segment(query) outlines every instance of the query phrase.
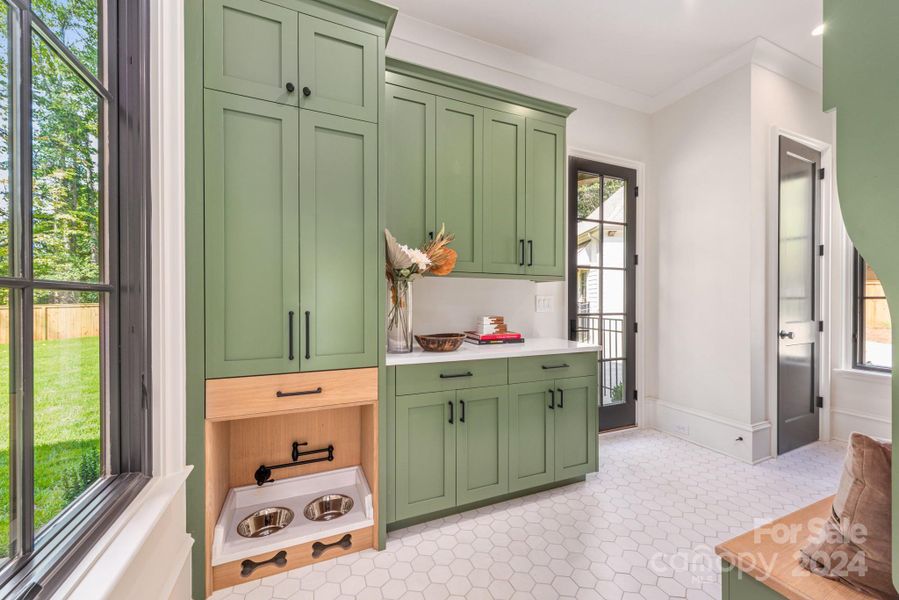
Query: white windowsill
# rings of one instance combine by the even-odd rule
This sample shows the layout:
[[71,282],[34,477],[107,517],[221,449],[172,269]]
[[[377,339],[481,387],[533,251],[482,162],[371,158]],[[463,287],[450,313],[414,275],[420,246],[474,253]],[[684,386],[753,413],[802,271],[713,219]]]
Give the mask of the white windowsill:
[[853,379],[859,381],[889,384],[892,379],[892,373],[886,372],[882,372],[860,369],[855,369],[850,368],[846,369],[833,369],[833,376],[848,379]]
[[101,581],[103,586],[113,587],[118,579],[117,574],[124,572],[134,557],[149,537],[189,475],[193,467],[189,466],[178,472],[165,476],[153,477],[133,501],[93,547],[69,577],[55,593],[53,598],[81,599],[104,597],[97,584]]

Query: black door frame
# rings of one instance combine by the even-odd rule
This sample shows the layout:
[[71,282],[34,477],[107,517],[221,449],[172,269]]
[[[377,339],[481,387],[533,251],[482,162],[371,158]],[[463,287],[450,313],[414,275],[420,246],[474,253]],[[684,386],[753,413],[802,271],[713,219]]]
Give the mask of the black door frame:
[[[625,370],[624,403],[603,407],[601,397],[603,370],[599,368],[604,361],[602,351],[598,368],[599,383],[597,387],[599,395],[599,430],[604,431],[636,425],[636,403],[638,394],[636,387],[636,268],[637,264],[636,249],[636,201],[638,194],[636,169],[609,164],[570,155],[568,174],[568,239],[567,258],[569,339],[575,341],[579,332],[577,321],[577,207],[578,171],[584,171],[626,180],[625,217],[625,312],[624,316]],[[602,280],[600,276],[600,297],[602,297]]]
[[818,427],[814,442],[820,439],[821,414],[820,390],[821,358],[822,354],[820,348],[822,341],[820,333],[823,329],[821,318],[820,295],[821,267],[819,259],[822,255],[819,244],[821,206],[822,152],[781,133],[778,137],[777,187],[777,294],[776,298],[778,331],[771,332],[776,337],[776,370],[775,374],[777,438],[776,445],[778,456],[804,445],[792,443],[788,437],[789,433],[781,419],[781,370],[779,333],[781,322],[780,240],[781,228],[781,172],[785,155],[790,154],[809,162],[813,177],[812,224],[812,252],[809,258],[812,262],[812,292],[813,320],[820,325],[816,329],[818,334],[813,346],[812,361],[813,396],[811,403]]

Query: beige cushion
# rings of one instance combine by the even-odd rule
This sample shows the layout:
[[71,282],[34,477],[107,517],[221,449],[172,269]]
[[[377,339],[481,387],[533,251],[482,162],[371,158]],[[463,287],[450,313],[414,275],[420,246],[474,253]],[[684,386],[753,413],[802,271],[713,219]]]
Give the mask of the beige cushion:
[[878,598],[899,599],[899,595],[892,584],[891,549],[891,445],[854,432],[851,437],[842,475],[831,513],[818,535],[811,538],[801,552],[800,561],[804,567],[815,573],[844,583]]

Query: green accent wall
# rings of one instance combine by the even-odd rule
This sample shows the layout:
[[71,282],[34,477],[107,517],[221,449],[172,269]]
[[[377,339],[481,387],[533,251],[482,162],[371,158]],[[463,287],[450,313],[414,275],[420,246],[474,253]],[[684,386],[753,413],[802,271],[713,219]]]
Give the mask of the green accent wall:
[[[894,303],[899,296],[899,189],[894,181],[899,165],[899,35],[899,3],[894,0],[824,0],[824,108],[837,110],[836,152],[839,199],[846,228],[855,246],[880,277],[889,303]],[[893,583],[899,582],[899,464],[894,459],[892,476],[893,528]],[[892,391],[893,407],[899,402],[899,388],[894,378]],[[893,419],[893,439],[899,439],[899,421]],[[893,345],[893,363],[899,365],[899,346]]]

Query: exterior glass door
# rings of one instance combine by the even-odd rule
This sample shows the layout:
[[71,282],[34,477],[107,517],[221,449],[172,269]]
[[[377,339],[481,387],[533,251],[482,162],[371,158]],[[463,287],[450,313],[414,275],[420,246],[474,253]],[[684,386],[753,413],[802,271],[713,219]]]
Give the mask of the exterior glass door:
[[635,170],[574,157],[569,158],[569,309],[570,339],[599,345],[601,349],[599,364],[599,427],[601,431],[635,425],[635,373],[634,354],[636,326],[634,318],[635,308],[635,210],[637,191]]

